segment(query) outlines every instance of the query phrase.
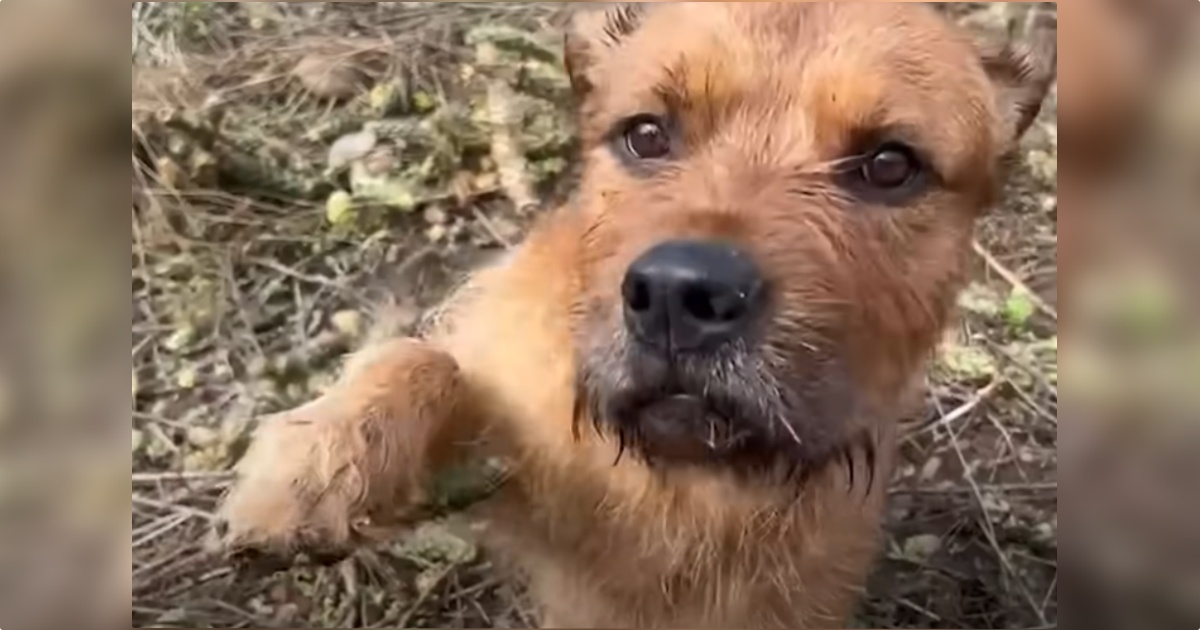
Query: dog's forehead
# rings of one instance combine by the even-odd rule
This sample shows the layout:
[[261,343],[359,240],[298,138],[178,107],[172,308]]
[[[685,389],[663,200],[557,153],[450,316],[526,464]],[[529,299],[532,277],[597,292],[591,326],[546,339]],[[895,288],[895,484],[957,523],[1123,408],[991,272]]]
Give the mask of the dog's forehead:
[[921,130],[929,150],[948,163],[963,163],[989,143],[995,112],[990,89],[970,42],[928,7],[910,3],[665,3],[647,11],[641,28],[613,53],[609,68],[612,86],[603,108],[617,117],[664,105],[694,112],[695,125],[726,125],[733,114],[768,127],[776,122],[797,134],[807,134],[811,144],[833,147],[859,129],[878,127],[906,127]]
[[[805,79],[834,80],[846,85],[919,91],[946,91],[947,85],[934,83],[961,74],[972,53],[965,41],[928,7],[904,3],[678,3],[649,18],[645,46],[663,68],[685,67],[695,75],[710,74],[709,83],[725,83],[730,90],[770,82],[799,89],[806,86]],[[881,95],[856,94],[856,101],[877,100]],[[972,88],[967,86],[955,86],[956,91]]]
[[774,61],[783,66],[794,65],[824,54],[840,54],[847,60],[907,59],[913,61],[937,55],[965,51],[953,49],[965,42],[943,17],[922,3],[807,3],[771,2],[723,3],[681,2],[657,4],[643,14],[640,29],[635,29],[633,35],[645,52],[696,54],[706,52],[711,55],[728,54]]

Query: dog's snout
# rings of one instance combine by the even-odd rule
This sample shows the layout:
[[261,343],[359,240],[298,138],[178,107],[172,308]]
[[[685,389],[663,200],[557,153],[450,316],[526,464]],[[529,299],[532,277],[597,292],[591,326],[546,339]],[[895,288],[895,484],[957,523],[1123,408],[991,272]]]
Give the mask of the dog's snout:
[[741,336],[761,308],[762,277],[758,268],[748,255],[737,248],[723,243],[699,241],[669,241],[651,249],[636,260],[628,269],[623,285],[624,312],[627,327],[640,342],[662,352],[690,352],[708,350]]

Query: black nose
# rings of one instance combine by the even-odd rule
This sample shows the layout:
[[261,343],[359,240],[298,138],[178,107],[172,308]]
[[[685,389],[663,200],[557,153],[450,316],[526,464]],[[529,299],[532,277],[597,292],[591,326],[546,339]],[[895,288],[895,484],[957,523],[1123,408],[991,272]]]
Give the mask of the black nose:
[[749,257],[735,247],[717,242],[687,241],[671,241],[656,246],[637,259],[628,269],[623,285],[625,324],[639,341],[660,351],[669,353],[710,350],[741,335],[761,309],[762,277],[757,267]]

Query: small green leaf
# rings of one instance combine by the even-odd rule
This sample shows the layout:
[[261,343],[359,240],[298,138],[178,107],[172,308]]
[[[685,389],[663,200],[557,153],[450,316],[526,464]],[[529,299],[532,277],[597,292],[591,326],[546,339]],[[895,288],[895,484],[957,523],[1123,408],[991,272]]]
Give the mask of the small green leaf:
[[1024,290],[1014,290],[1005,303],[1004,308],[1004,315],[1006,320],[1012,328],[1022,329],[1027,326],[1035,311],[1035,306],[1030,296]]
[[432,95],[424,91],[418,91],[412,95],[412,106],[415,111],[419,113],[427,113],[432,111],[437,108],[437,101]]
[[371,89],[368,95],[368,105],[372,113],[377,116],[385,116],[393,112],[403,99],[403,91],[400,86],[393,82],[385,82],[377,85]]
[[391,207],[402,212],[412,212],[417,206],[418,202],[410,187],[404,183],[399,181],[391,182],[384,190],[385,194],[381,196],[381,200]]
[[328,221],[335,226],[343,226],[351,224],[356,220],[357,215],[353,198],[350,194],[344,191],[338,190],[331,194],[326,203],[326,216]]
[[995,377],[999,370],[994,357],[984,349],[966,345],[955,344],[944,347],[939,357],[938,366],[947,376],[955,379],[971,381],[985,381]]

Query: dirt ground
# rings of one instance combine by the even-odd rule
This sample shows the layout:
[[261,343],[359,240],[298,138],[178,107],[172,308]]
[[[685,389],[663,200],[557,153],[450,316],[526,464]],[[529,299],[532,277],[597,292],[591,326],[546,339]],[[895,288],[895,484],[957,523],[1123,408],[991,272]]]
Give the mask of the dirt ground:
[[[539,210],[570,190],[573,143],[567,84],[560,64],[555,3],[182,3],[134,4],[133,187],[133,478],[134,626],[139,627],[527,627],[536,623],[516,586],[495,577],[486,555],[439,523],[327,569],[302,567],[270,576],[240,575],[205,552],[205,539],[217,500],[256,417],[308,400],[329,383],[381,301],[392,302],[415,323],[457,277],[518,241]],[[1026,143],[1024,158],[1004,204],[979,228],[976,279],[962,295],[965,318],[948,337],[932,378],[927,412],[906,422],[902,469],[894,480],[888,547],[857,620],[862,628],[1051,628],[1057,620],[1057,96],[1052,101]],[[1023,4],[956,3],[947,9],[971,26],[996,35],[1023,16]]]

